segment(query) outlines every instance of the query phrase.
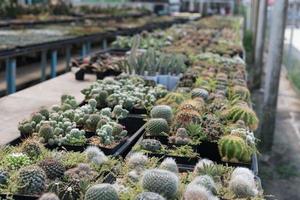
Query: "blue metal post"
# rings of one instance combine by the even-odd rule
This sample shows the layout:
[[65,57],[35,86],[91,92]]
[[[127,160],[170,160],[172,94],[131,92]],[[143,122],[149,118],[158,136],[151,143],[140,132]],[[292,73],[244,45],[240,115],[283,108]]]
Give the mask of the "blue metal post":
[[8,94],[12,94],[12,93],[16,92],[16,59],[14,58],[7,58],[6,63],[6,76],[7,88],[7,92]]
[[66,49],[66,71],[70,71],[70,67],[71,57],[71,46],[68,46]]
[[91,42],[87,42],[86,44],[87,50],[87,54],[90,54],[91,52]]
[[51,78],[52,78],[56,77],[57,65],[57,50],[53,50],[51,53]]
[[46,79],[46,75],[47,59],[47,51],[45,50],[44,49],[41,53],[41,81],[47,80]]
[[104,50],[107,49],[107,40],[105,38],[102,42],[102,47]]
[[82,59],[83,58],[87,55],[87,46],[84,42],[84,44],[82,44],[81,55]]

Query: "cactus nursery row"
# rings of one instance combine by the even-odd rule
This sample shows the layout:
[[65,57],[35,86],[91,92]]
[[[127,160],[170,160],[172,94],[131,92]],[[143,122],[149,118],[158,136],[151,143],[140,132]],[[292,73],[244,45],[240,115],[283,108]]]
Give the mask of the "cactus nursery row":
[[236,200],[262,200],[266,198],[257,175],[257,158],[256,139],[253,132],[257,129],[259,121],[252,107],[250,91],[247,87],[247,74],[241,35],[242,23],[241,18],[229,17],[209,17],[172,27],[168,29],[142,33],[134,36],[118,37],[107,51],[98,52],[82,59],[74,59],[71,65],[87,73],[96,73],[99,79],[81,91],[84,98],[84,102],[77,102],[74,96],[67,94],[61,96],[60,103],[49,108],[44,107],[36,111],[19,123],[20,141],[17,145],[8,145],[0,149],[0,197],[6,199],[75,200]]

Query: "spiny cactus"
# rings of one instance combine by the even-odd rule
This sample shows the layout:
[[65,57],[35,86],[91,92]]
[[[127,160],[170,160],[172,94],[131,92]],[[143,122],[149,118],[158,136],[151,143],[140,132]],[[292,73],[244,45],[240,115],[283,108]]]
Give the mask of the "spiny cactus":
[[96,164],[100,165],[108,161],[108,159],[104,153],[97,147],[93,146],[89,146],[84,152],[87,156],[89,161]]
[[88,189],[85,195],[85,200],[100,200],[98,199],[105,200],[117,200],[119,199],[118,194],[116,190],[112,185],[108,184],[98,184],[93,186]]
[[160,99],[157,101],[156,102],[157,105],[167,105],[174,109],[176,109],[186,98],[183,94],[174,92],[170,92],[172,93],[168,93],[165,97]]
[[219,139],[223,134],[222,126],[223,128],[223,126],[219,118],[218,118],[214,115],[208,114],[203,117],[202,124],[202,130],[203,132],[206,136],[209,141],[215,141]]
[[157,105],[159,106],[154,106],[151,111],[150,114],[151,118],[162,118],[164,119],[170,124],[172,120],[173,116],[172,108],[170,106],[164,105]]
[[205,103],[203,99],[201,98],[196,98],[192,100],[187,100],[185,101],[181,104],[180,105],[178,109],[178,110],[182,111],[183,110],[191,111],[195,111],[199,113],[202,113],[203,112]]
[[248,127],[253,131],[257,129],[259,121],[257,117],[255,112],[247,105],[243,103],[244,104],[239,104],[241,103],[237,104],[224,111],[224,114],[227,119],[232,121],[235,122],[239,120],[243,120]]
[[41,155],[42,149],[41,144],[37,141],[32,139],[28,139],[24,141],[21,146],[21,151],[27,155],[31,158],[36,158]]
[[140,152],[136,152],[129,155],[129,156],[126,161],[127,164],[129,168],[133,169],[134,168],[144,168],[146,164],[148,161],[148,157],[142,153]]
[[50,115],[49,110],[47,108],[43,107],[42,106],[39,110],[39,113],[44,116],[46,120],[48,120]]
[[177,194],[179,186],[179,179],[176,174],[166,170],[158,169],[152,169],[145,172],[142,178],[142,185],[145,190],[152,192],[157,193],[161,195],[167,199],[171,199]]
[[80,199],[81,195],[81,184],[80,180],[76,179],[70,179],[72,180],[64,181],[52,181],[48,188],[49,191],[54,193],[58,196],[60,200],[69,200]]
[[56,160],[51,158],[47,158],[39,163],[39,165],[45,172],[48,178],[51,179],[59,178],[63,176],[65,171],[65,167],[60,162]]
[[171,172],[176,173],[176,174],[180,172],[179,171],[176,161],[172,158],[165,158],[161,164],[160,164],[159,168],[162,169],[167,170]]
[[207,100],[209,95],[208,91],[204,89],[200,88],[196,88],[191,91],[191,96],[192,98],[196,98],[199,97],[205,99],[203,100]]
[[46,185],[46,175],[44,171],[44,170],[37,166],[26,166],[28,167],[21,168],[19,172],[19,175],[18,180],[19,180],[18,184],[20,189],[20,193],[25,194],[32,195],[36,194],[40,194],[45,191]]
[[168,134],[170,129],[170,128],[167,121],[165,119],[161,118],[151,118],[146,124],[146,128],[145,128],[147,133],[152,136],[156,136],[163,135],[164,133]]
[[160,141],[153,139],[143,139],[140,144],[142,148],[142,149],[153,152],[159,151],[162,147],[162,143],[161,145]]
[[243,167],[239,167],[235,168],[231,175],[231,179],[232,179],[238,176],[242,176],[248,179],[249,180],[254,180],[254,175],[252,171],[247,168]]
[[213,161],[212,161],[208,159],[201,159],[201,161],[200,159],[194,168],[194,173],[197,174],[202,174],[202,173],[205,169],[207,167],[212,166],[214,165]]
[[101,90],[97,95],[96,93],[95,100],[97,101],[97,105],[100,107],[102,107],[106,106],[107,103],[106,100],[108,96],[108,92],[104,90]]
[[31,122],[26,121],[22,121],[24,122],[19,123],[18,128],[19,131],[23,134],[28,137],[29,136],[34,132],[34,127],[33,127]]
[[[103,125],[99,130],[98,128],[96,132],[98,136],[100,136],[102,144],[107,145],[109,145],[113,143],[115,139],[115,137],[113,135],[113,129],[112,125],[108,124]],[[125,132],[124,133],[126,137],[127,131],[126,133],[126,135]]]
[[185,193],[184,191],[183,199],[186,200],[218,200],[218,198],[214,196],[204,187],[200,185],[190,184],[187,187]]
[[174,136],[169,137],[169,142],[174,144],[185,145],[190,143],[191,141],[191,140],[186,129],[184,128],[178,128],[176,132],[176,135]]
[[204,187],[208,190],[214,194],[218,193],[217,192],[216,185],[214,181],[210,176],[206,175],[201,175],[203,176],[198,176],[194,178],[194,179],[190,184],[200,185]]
[[241,100],[246,102],[250,102],[251,98],[250,100],[250,92],[248,88],[243,86],[239,86],[237,85],[233,87],[230,94],[229,98],[232,100]]
[[54,138],[54,134],[53,127],[49,124],[51,123],[43,123],[40,128],[39,131],[39,135],[43,140],[43,142],[48,142],[49,139],[53,139]]
[[251,149],[242,138],[237,136],[231,135],[227,135],[225,136],[224,136],[219,140],[218,145],[219,151],[223,161],[232,162],[249,162],[251,159],[251,155],[253,151]]
[[249,180],[248,178],[241,175],[231,178],[229,183],[229,187],[230,189],[237,197],[242,198],[248,198],[256,196],[258,193],[255,183],[254,178],[253,180]]
[[26,154],[20,153],[12,153],[5,156],[3,161],[6,167],[8,167],[10,169],[15,170],[19,169],[24,166],[30,165],[31,164],[31,160],[30,159]]
[[69,169],[63,174],[68,177],[73,179],[84,180],[92,180],[97,174],[97,172],[91,168],[89,164],[81,163],[79,163],[77,167]]
[[142,192],[144,193],[140,193],[139,196],[138,194],[135,200],[165,200],[165,198],[158,194],[153,192]]
[[66,145],[77,146],[81,146],[85,144],[86,144],[87,138],[86,140],[85,132],[84,130],[80,130],[76,128],[73,128],[64,138],[63,143]]
[[7,174],[9,173],[1,169],[0,170],[0,186],[7,183],[8,177],[9,174]]
[[86,128],[91,131],[96,131],[97,125],[101,118],[102,117],[98,114],[91,114],[86,121]]
[[45,118],[42,114],[37,112],[38,113],[33,113],[31,116],[31,121],[33,121],[37,124],[41,122],[41,121],[45,119]]
[[126,111],[128,110],[122,108],[122,105],[116,105],[113,110],[112,113],[114,118],[118,120],[117,121],[120,119],[126,118],[128,115],[129,111]]
[[186,128],[191,124],[200,124],[201,122],[201,115],[195,110],[179,110],[176,115],[173,123],[173,127],[174,129],[181,128]]
[[46,193],[42,195],[38,200],[60,200],[58,196],[56,194],[52,193]]

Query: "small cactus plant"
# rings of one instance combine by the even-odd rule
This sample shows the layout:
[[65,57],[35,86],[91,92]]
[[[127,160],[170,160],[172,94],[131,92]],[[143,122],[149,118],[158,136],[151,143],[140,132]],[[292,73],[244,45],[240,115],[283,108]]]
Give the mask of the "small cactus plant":
[[6,184],[8,179],[8,172],[4,171],[5,170],[0,169],[0,186]]
[[181,128],[186,128],[191,124],[199,124],[201,121],[201,115],[195,110],[179,110],[176,115],[175,118],[173,126],[174,129]]
[[194,173],[197,175],[202,174],[202,173],[205,169],[207,167],[212,166],[214,165],[213,161],[212,161],[208,159],[201,159],[201,161],[200,159],[194,168]]
[[39,163],[39,165],[45,172],[48,178],[51,179],[59,178],[63,176],[65,171],[65,167],[60,162],[56,160],[51,158],[47,158]]
[[84,152],[87,156],[89,161],[96,164],[100,165],[108,161],[108,159],[104,153],[97,147],[93,146],[91,146],[87,148]]
[[53,139],[54,137],[54,131],[52,126],[48,123],[43,123],[40,128],[39,131],[39,135],[43,140],[43,142],[47,142],[50,140],[48,139]]
[[208,91],[204,89],[200,88],[196,88],[192,90],[191,93],[191,97],[193,98],[197,98],[199,97],[205,99],[203,100],[207,100],[209,95]]
[[163,133],[168,134],[170,129],[170,128],[167,121],[165,119],[161,118],[151,118],[146,124],[146,131],[149,135],[154,136],[159,136],[165,134]]
[[172,158],[165,158],[162,163],[161,163],[159,168],[162,169],[167,170],[174,173],[178,174],[179,172],[179,171],[176,161]]
[[27,155],[31,158],[36,158],[41,155],[42,149],[41,144],[37,141],[32,139],[28,139],[23,142],[21,147],[21,151]]
[[138,195],[137,196],[135,199],[136,200],[165,200],[165,198],[158,194],[153,192],[145,192],[141,193]]
[[218,200],[218,198],[214,196],[204,187],[200,185],[190,184],[189,184],[186,189],[183,196],[184,196],[183,199],[186,200]]
[[129,168],[133,169],[136,168],[144,168],[146,164],[148,161],[148,157],[142,153],[140,152],[134,152],[136,153],[132,153],[127,159],[126,162]]
[[108,184],[98,184],[89,188],[85,194],[84,200],[117,200],[119,199],[118,194],[116,190],[112,185]]
[[37,200],[61,200],[59,198],[56,194],[52,193],[45,193]]
[[21,168],[19,172],[19,183],[20,193],[25,194],[32,195],[36,194],[40,194],[45,191],[46,185],[46,175],[43,169],[37,166],[26,166],[28,167]]
[[173,116],[172,109],[170,106],[164,105],[157,105],[159,106],[154,106],[151,111],[150,114],[151,118],[161,118],[165,119],[168,123],[169,125],[172,121]]
[[191,140],[186,129],[184,128],[178,128],[176,132],[176,135],[174,136],[169,137],[169,142],[174,144],[183,145],[189,144],[191,141]]
[[257,191],[254,179],[253,180],[249,180],[248,178],[241,175],[233,177],[232,177],[229,183],[229,187],[232,192],[239,198],[248,198],[256,196],[258,193],[258,191]]
[[159,99],[156,103],[158,105],[167,105],[173,108],[173,109],[177,109],[177,108],[186,98],[183,94],[174,92],[170,92],[172,93],[168,93],[164,98]]
[[8,154],[4,159],[4,164],[10,169],[15,170],[19,169],[24,166],[30,165],[31,164],[31,160],[30,159],[26,154],[22,153],[10,153],[12,154]]
[[218,145],[219,151],[223,161],[232,162],[249,162],[251,159],[252,150],[242,138],[234,135],[228,135],[224,136],[219,140]]
[[176,174],[173,173],[169,171],[160,169],[152,169],[145,172],[142,178],[142,185],[145,190],[152,192],[157,193],[161,195],[167,199],[171,199],[177,194],[179,186],[179,179]]
[[91,131],[94,131],[95,133],[97,126],[98,122],[100,121],[101,117],[99,114],[91,114],[86,121],[86,128]]
[[214,194],[218,193],[217,192],[216,185],[214,181],[210,176],[206,175],[201,175],[203,176],[199,176],[195,177],[195,178],[190,184],[200,185],[204,187],[208,190]]
[[142,149],[153,152],[159,151],[162,147],[162,143],[161,145],[160,141],[153,139],[143,139],[140,144],[140,145],[142,148]]

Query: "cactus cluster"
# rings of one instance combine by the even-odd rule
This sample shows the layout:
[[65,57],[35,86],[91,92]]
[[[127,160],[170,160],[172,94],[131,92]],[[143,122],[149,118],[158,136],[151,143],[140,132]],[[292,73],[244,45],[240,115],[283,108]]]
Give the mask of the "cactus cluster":
[[31,160],[30,157],[23,153],[11,153],[6,156],[3,161],[6,167],[13,170],[19,169],[23,167],[31,164]]
[[36,158],[41,155],[42,151],[42,149],[41,144],[37,141],[33,139],[28,139],[24,141],[21,146],[21,151],[25,154],[31,158]]

